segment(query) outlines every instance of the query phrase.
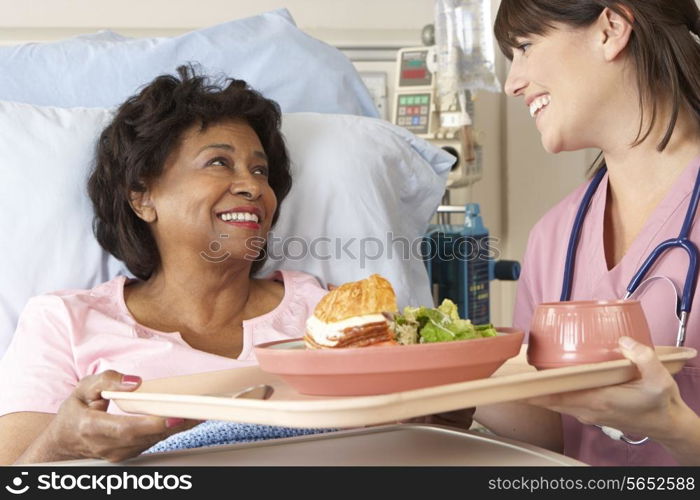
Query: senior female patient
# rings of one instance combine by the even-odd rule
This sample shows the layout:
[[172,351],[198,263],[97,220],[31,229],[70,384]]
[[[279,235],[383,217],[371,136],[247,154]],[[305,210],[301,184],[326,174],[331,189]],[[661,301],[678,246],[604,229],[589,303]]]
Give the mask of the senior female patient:
[[[570,298],[575,300],[621,298],[638,268],[657,245],[679,234],[687,214],[694,223],[688,237],[696,245],[700,244],[700,223],[690,203],[700,164],[700,12],[694,0],[502,0],[494,29],[503,52],[513,61],[505,88],[509,95],[521,98],[533,116],[545,149],[551,153],[595,147],[601,150],[605,170],[598,170],[600,182],[590,203],[578,241]],[[619,344],[624,355],[636,364],[641,378],[628,384],[534,399],[530,402],[566,415],[515,405],[478,408],[475,418],[500,434],[557,447],[562,443],[565,453],[593,465],[649,465],[700,464],[700,361],[691,359],[679,374],[672,378],[651,349],[624,337]],[[591,182],[587,182],[548,212],[531,231],[517,294],[514,325],[527,330],[536,304],[560,300],[569,237],[578,209]],[[669,286],[652,283],[639,294],[656,345],[675,345],[678,325]],[[689,256],[679,249],[664,253],[648,274],[669,277],[680,290],[685,283]],[[700,348],[700,294],[695,295],[684,345]],[[621,429],[636,441],[645,436],[651,438],[640,446],[610,439],[593,424]]]
[[296,272],[280,272],[267,279],[250,278],[263,261],[258,257],[265,237],[279,214],[278,207],[291,188],[289,162],[280,128],[280,108],[238,80],[229,80],[225,86],[212,86],[190,68],[180,67],[179,77],[161,76],[123,104],[99,139],[95,167],[88,186],[95,212],[94,229],[100,245],[126,264],[137,280],[119,277],[89,290],[62,291],[31,298],[20,318],[14,338],[0,365],[0,463],[19,463],[95,457],[116,461],[134,456],[157,442],[196,423],[150,416],[130,416],[107,413],[108,402],[99,397],[103,390],[133,391],[145,379],[237,367],[254,363],[252,346],[260,342],[302,336],[305,320],[325,292],[311,276]]

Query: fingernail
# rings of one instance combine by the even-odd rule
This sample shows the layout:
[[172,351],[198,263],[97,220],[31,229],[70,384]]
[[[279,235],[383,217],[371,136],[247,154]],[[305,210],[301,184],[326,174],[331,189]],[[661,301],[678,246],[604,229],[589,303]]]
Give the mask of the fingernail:
[[619,338],[619,345],[624,349],[629,350],[627,351],[634,349],[637,344],[637,342],[633,339],[630,337],[624,336]]
[[183,424],[185,420],[181,418],[167,418],[166,421],[166,427],[171,428],[176,427]]
[[137,385],[141,383],[141,379],[139,376],[131,375],[123,375],[121,381],[122,384],[127,385]]

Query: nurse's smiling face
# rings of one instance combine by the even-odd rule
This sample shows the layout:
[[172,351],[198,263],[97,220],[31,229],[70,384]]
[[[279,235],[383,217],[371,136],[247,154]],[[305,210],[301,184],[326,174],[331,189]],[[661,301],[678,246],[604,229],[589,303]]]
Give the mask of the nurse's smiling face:
[[551,153],[597,147],[606,123],[606,104],[612,101],[617,90],[613,88],[611,74],[603,65],[604,59],[600,49],[603,39],[595,24],[588,28],[573,28],[559,23],[545,34],[520,37],[516,39],[517,47],[513,49],[512,63],[504,90],[508,95],[522,98],[540,133],[544,148]]

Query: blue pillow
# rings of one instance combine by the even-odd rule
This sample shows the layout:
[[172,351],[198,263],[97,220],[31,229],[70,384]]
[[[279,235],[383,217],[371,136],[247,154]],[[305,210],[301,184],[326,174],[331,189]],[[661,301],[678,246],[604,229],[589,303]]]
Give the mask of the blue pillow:
[[281,9],[252,17],[233,21],[170,38],[125,38],[115,34],[99,37],[77,37],[53,43],[34,43],[0,48],[0,99],[39,105],[66,107],[112,107],[118,105],[160,74],[174,73],[176,66],[190,62],[198,64],[202,71],[210,76],[223,75],[244,80],[267,97],[276,100],[284,112],[304,112],[341,113],[377,117],[378,113],[369,93],[353,65],[339,50],[309,36],[297,28],[287,9]]

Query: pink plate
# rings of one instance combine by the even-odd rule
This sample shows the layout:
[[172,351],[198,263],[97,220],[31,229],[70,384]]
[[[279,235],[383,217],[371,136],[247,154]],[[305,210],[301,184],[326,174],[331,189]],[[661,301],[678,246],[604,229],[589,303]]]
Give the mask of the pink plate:
[[383,394],[467,381],[490,377],[506,360],[519,354],[524,332],[510,328],[499,328],[497,337],[425,344],[352,348],[322,349],[306,349],[302,339],[286,340],[266,343],[255,346],[255,353],[261,369],[279,376],[300,393],[309,395],[332,396],[351,396]]

